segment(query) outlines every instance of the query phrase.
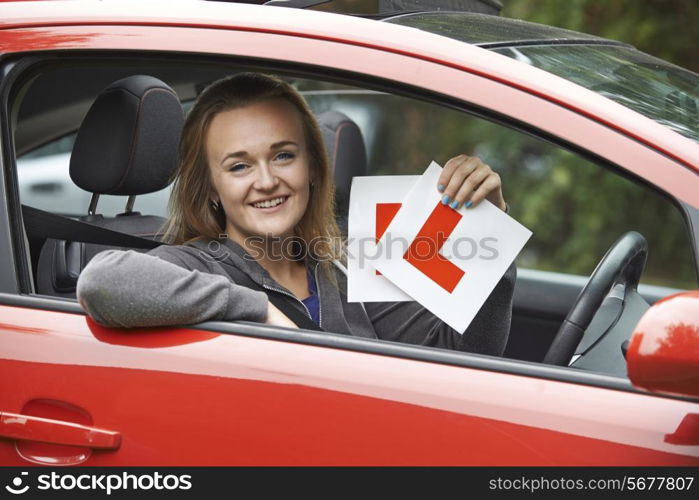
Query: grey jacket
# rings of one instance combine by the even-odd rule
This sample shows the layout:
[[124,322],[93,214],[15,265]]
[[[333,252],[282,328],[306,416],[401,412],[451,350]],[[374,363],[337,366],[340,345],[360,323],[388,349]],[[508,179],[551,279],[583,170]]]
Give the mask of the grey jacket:
[[[268,299],[267,294],[234,284],[225,266],[233,266],[271,293],[280,294],[301,311],[307,314],[304,304],[270,276],[242,247],[229,239],[197,243],[199,248],[189,245],[161,246],[145,254],[134,251],[109,250],[96,255],[81,273],[77,286],[78,302],[97,322],[111,327],[139,327],[193,324],[209,320],[245,320],[263,322],[266,318]],[[513,263],[497,285],[465,333],[460,335],[416,302],[348,303],[346,296],[346,278],[343,272],[333,270],[336,283],[322,272],[317,262],[310,262],[315,274],[320,302],[320,326],[326,331],[343,334],[495,355],[503,355],[509,333],[516,268]]]

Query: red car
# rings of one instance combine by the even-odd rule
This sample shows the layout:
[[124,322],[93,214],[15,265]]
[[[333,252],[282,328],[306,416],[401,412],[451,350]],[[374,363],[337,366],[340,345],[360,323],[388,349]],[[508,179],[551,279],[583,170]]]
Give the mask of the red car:
[[[280,7],[192,2],[124,4],[118,2],[0,3],[0,105],[2,163],[0,245],[5,256],[0,268],[0,465],[299,465],[699,465],[699,114],[699,76],[614,41],[494,16],[459,12],[412,13],[373,19]],[[86,316],[74,298],[75,280],[86,258],[80,239],[59,238],[56,224],[37,225],[24,204],[84,221],[164,216],[164,202],[139,205],[143,197],[119,201],[126,215],[102,212],[96,196],[76,210],[65,163],[80,125],[101,91],[116,80],[146,74],[175,89],[186,109],[206,83],[245,69],[274,73],[294,83],[317,112],[340,112],[361,131],[365,150],[338,145],[334,164],[340,202],[354,175],[418,173],[433,159],[441,162],[462,151],[474,151],[500,173],[511,213],[535,234],[520,256],[510,338],[504,358],[241,322],[215,322],[171,328],[119,330],[102,327]],[[90,127],[112,134],[120,109]],[[103,162],[94,161],[94,183],[105,179]],[[105,159],[129,152],[104,149]]]

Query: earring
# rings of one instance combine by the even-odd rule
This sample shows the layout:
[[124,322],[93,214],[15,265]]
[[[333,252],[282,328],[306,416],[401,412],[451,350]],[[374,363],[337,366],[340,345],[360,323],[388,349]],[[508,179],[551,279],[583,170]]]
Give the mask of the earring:
[[215,212],[219,211],[220,205],[218,201],[210,200],[211,206]]

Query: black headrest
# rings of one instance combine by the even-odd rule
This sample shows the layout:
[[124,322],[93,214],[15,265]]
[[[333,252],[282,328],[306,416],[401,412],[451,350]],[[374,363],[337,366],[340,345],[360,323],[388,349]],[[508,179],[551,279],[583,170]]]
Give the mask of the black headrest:
[[336,189],[336,202],[339,215],[346,214],[349,207],[349,198],[353,176],[362,176],[367,174],[367,155],[364,142],[359,127],[343,113],[335,111],[321,112],[317,117],[329,157],[330,165],[333,171],[334,180]]
[[150,76],[136,75],[116,81],[101,92],[89,110],[79,129],[70,161],[70,176],[74,183],[81,188],[92,193],[118,195],[136,195],[158,191],[166,186],[176,166],[177,148],[184,120],[184,113],[178,97],[174,91],[163,82]]

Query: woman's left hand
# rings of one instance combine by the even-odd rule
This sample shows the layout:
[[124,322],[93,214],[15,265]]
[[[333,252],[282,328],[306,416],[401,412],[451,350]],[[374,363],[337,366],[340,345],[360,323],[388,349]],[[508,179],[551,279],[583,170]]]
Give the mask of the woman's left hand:
[[460,155],[447,161],[439,178],[438,185],[438,190],[443,194],[442,203],[456,209],[463,205],[467,208],[478,205],[481,200],[486,199],[502,210],[506,211],[506,204],[503,197],[500,176],[478,158],[465,155]]

